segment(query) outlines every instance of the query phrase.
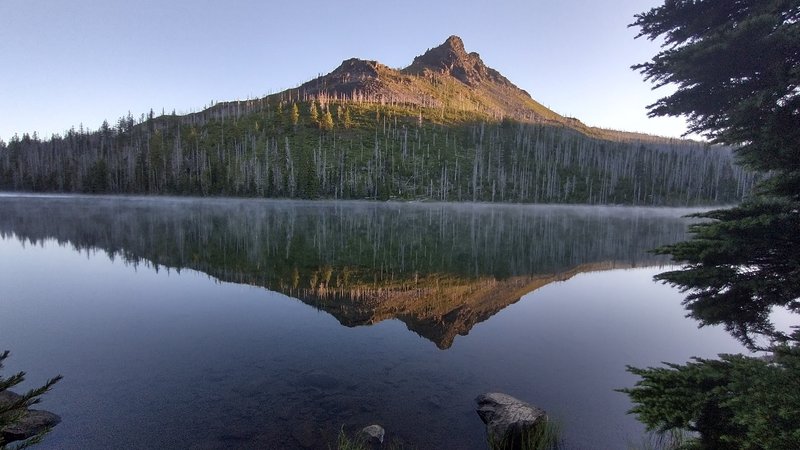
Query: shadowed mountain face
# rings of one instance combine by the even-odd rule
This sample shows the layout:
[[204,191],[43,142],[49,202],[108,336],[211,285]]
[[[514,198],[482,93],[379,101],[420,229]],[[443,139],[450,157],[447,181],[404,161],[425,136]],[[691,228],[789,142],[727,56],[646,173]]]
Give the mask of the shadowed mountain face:
[[400,70],[390,68],[378,62],[354,58],[346,60],[332,72],[301,85],[298,90],[304,96],[353,100],[364,100],[416,105],[435,108],[454,107],[463,110],[468,110],[498,118],[506,117],[529,122],[548,122],[584,126],[573,119],[563,117],[539,104],[525,91],[517,87],[497,71],[485,65],[478,53],[466,51],[462,40],[457,36],[450,36],[444,43],[417,56],[409,66]]
[[96,249],[132,264],[145,264],[179,270],[186,268],[202,271],[220,280],[255,285],[290,295],[333,315],[345,326],[369,325],[388,319],[400,319],[408,328],[443,349],[452,346],[456,335],[466,335],[475,324],[482,322],[526,294],[552,282],[565,280],[580,272],[666,263],[665,259],[648,254],[649,249],[684,239],[686,222],[678,217],[686,210],[542,206],[511,206],[337,202],[115,198],[40,198],[0,197],[0,234],[35,243],[51,238],[82,251]]

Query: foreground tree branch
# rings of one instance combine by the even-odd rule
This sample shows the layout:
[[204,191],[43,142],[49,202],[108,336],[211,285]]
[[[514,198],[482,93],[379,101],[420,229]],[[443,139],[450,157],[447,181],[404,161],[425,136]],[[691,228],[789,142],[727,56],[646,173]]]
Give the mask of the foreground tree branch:
[[776,329],[770,319],[773,308],[781,307],[795,314],[800,312],[800,0],[666,0],[664,5],[636,16],[633,26],[640,28],[640,37],[665,40],[661,51],[650,61],[633,67],[658,86],[673,84],[678,90],[650,105],[650,116],[687,116],[690,132],[703,134],[712,141],[735,146],[739,161],[767,176],[759,185],[756,194],[735,208],[696,215],[707,220],[692,227],[693,240],[657,249],[683,266],[655,277],[687,293],[684,306],[701,325],[721,325],[752,350],[769,350],[773,353],[764,358],[724,355],[718,360],[697,359],[692,362],[648,369],[628,368],[641,378],[634,388],[624,390],[636,405],[631,411],[652,431],[688,430],[697,434],[687,445],[692,448],[800,449],[800,398],[795,389],[800,383],[800,332],[796,326],[790,331]]

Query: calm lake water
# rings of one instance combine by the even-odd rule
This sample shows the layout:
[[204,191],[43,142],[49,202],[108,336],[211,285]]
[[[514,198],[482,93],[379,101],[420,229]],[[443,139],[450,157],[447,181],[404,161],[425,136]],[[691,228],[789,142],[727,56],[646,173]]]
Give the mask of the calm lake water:
[[703,328],[684,316],[680,292],[651,280],[669,261],[646,250],[686,238],[687,210],[589,207],[169,199],[167,198],[0,196],[0,348],[13,351],[3,374],[25,369],[30,388],[59,373],[65,376],[41,405],[64,418],[39,448],[329,448],[339,432],[378,423],[387,429],[387,438],[416,448],[485,449],[485,431],[475,411],[474,397],[488,391],[503,391],[543,408],[561,424],[567,448],[621,448],[642,442],[644,428],[626,412],[631,406],[626,396],[613,390],[636,382],[624,365],[644,366],[744,350],[721,329]]

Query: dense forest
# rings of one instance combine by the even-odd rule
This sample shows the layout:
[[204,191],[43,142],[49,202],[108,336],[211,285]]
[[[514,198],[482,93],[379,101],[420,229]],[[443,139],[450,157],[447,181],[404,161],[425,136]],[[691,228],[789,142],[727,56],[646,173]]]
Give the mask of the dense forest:
[[737,202],[750,192],[758,176],[736,165],[731,149],[697,142],[606,131],[590,133],[561,124],[503,119],[464,109],[428,107],[379,101],[299,96],[290,91],[256,100],[220,103],[198,113],[183,115],[149,113],[136,120],[129,114],[112,126],[105,122],[98,130],[73,129],[45,140],[35,135],[14,136],[8,143],[0,142],[0,190],[129,194],[157,194],[286,198],[389,199],[493,202],[670,205],[724,204]]

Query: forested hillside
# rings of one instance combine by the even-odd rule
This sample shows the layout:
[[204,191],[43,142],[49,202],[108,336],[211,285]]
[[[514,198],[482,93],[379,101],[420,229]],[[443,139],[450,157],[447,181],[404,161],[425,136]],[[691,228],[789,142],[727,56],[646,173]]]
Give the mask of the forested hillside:
[[700,143],[676,140],[608,140],[587,136],[566,126],[505,120],[498,122],[471,120],[462,112],[364,103],[324,102],[291,102],[278,100],[257,102],[263,107],[237,115],[230,104],[214,118],[166,115],[136,123],[130,117],[91,133],[71,130],[65,136],[43,141],[26,135],[0,147],[0,188],[8,190],[109,193],[177,194],[307,198],[429,199],[461,201],[550,202],[603,204],[684,205],[736,202],[749,192],[756,177],[734,164],[731,149],[709,147]]
[[160,194],[302,198],[373,199],[660,205],[689,205],[739,202],[751,190],[757,176],[736,166],[731,150],[695,142],[596,129],[548,110],[491,68],[484,66],[477,53],[466,53],[459,38],[454,38],[416,58],[407,69],[395,70],[373,61],[347,60],[334,71],[291,90],[254,100],[220,103],[195,114],[123,117],[114,126],[104,123],[98,131],[75,130],[44,140],[25,134],[0,145],[0,189],[22,191]]

